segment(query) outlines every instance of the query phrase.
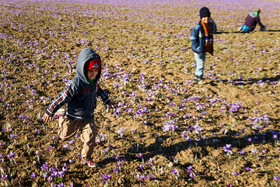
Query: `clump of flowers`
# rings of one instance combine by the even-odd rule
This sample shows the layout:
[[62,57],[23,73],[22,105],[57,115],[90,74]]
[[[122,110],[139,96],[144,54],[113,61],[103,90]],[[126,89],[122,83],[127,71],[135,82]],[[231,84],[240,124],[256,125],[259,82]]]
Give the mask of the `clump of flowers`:
[[102,183],[104,184],[108,184],[108,180],[109,180],[113,177],[111,175],[107,174],[103,174],[103,176],[101,176],[102,181],[103,179]]
[[252,128],[257,130],[261,130],[263,129],[265,125],[269,125],[270,121],[269,123],[269,117],[268,115],[265,115],[258,117],[259,116],[255,116],[251,118],[249,118],[247,119],[253,123],[253,127]]
[[225,153],[227,153],[227,155],[231,155],[232,153],[232,145],[230,144],[225,144],[227,145],[223,147]]

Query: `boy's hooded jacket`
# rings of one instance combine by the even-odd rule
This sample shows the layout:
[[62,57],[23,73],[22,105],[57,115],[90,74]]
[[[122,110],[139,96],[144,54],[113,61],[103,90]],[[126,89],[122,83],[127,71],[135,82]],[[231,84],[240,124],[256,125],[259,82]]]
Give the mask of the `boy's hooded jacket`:
[[66,115],[71,118],[84,121],[92,119],[94,110],[96,107],[96,97],[101,95],[101,98],[105,104],[109,104],[110,100],[108,96],[100,87],[97,83],[100,77],[101,73],[101,66],[98,73],[93,82],[93,88],[92,90],[90,84],[87,79],[87,65],[91,60],[96,59],[100,60],[100,56],[91,49],[85,48],[80,52],[77,63],[77,70],[75,78],[68,82],[65,89],[61,92],[58,95],[51,103],[48,108],[46,113],[51,116],[54,116],[55,112],[65,103],[67,103],[67,108]]
[[[190,38],[192,43],[191,47],[194,52],[197,53],[205,53],[205,33],[202,25],[200,20],[198,25],[195,26],[191,33],[191,37]],[[212,24],[213,34],[214,32],[216,27],[213,26],[212,22],[209,22],[209,24]],[[209,53],[213,55],[213,50]]]

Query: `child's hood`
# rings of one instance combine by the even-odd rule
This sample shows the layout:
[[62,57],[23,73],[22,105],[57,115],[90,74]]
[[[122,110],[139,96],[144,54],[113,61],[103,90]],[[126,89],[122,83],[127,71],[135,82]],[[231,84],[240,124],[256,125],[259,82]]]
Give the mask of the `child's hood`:
[[[87,83],[88,83],[87,78],[87,74],[86,76],[87,70],[87,65],[91,60],[98,59],[101,61],[100,58],[100,56],[91,49],[89,48],[85,48],[80,52],[77,63],[77,69],[76,73],[78,78],[83,79],[81,80]],[[96,75],[96,79],[97,81],[100,77],[101,73],[101,66],[100,69],[97,76]]]
[[258,12],[250,12],[249,15],[253,18],[259,17],[258,16]]

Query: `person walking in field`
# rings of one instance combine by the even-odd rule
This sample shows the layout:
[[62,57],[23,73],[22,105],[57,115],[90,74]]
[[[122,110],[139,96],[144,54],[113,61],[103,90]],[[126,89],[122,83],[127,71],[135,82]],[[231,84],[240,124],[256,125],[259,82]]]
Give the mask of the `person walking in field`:
[[249,32],[253,31],[256,27],[257,24],[259,24],[261,28],[261,29],[259,30],[264,31],[266,30],[266,26],[265,26],[261,23],[259,13],[260,15],[261,10],[260,9],[256,12],[250,12],[247,17],[246,16],[245,22],[239,29],[239,31],[245,32]]
[[195,26],[191,33],[191,40],[192,44],[191,47],[194,53],[195,58],[196,62],[195,78],[194,79],[195,82],[201,82],[203,78],[204,65],[206,56],[206,52],[211,53],[209,54],[213,55],[213,38],[214,28],[212,23],[210,22],[211,14],[208,8],[206,7],[202,7],[199,12],[200,16],[200,20],[199,24]]
[[[59,93],[57,97],[50,103],[43,117],[44,122],[48,122],[55,114],[59,116],[58,122],[59,126],[58,133],[60,138],[64,140],[73,137],[77,132],[81,131],[81,139],[83,143],[83,147],[81,153],[81,163],[89,166],[90,167],[96,167],[96,165],[91,158],[95,144],[96,132],[96,127],[94,121],[94,111],[96,107],[96,97],[100,96],[103,102],[110,107],[113,107],[113,104],[106,93],[101,88],[98,83],[101,73],[101,60],[99,55],[89,48],[85,48],[80,53],[78,58],[76,76],[66,84],[65,89]],[[67,103],[67,110],[59,109],[64,103]]]

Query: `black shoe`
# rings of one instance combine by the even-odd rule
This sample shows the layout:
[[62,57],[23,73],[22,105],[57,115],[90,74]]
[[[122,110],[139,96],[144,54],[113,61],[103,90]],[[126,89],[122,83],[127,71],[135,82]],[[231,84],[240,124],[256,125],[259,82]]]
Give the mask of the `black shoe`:
[[196,76],[195,75],[194,81],[198,83],[198,82],[202,81],[202,77]]

